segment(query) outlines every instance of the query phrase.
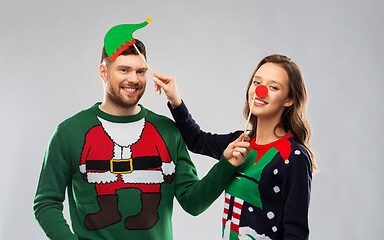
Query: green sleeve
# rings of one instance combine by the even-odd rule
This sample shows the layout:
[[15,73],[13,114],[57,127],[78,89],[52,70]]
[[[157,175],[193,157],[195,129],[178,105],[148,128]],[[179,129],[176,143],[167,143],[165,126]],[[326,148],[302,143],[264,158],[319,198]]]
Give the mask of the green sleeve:
[[232,165],[222,156],[219,162],[213,166],[206,176],[199,180],[195,167],[190,158],[183,141],[181,140],[178,147],[178,156],[176,168],[176,198],[184,210],[194,216],[198,215],[206,210],[220,195],[229,185],[233,179],[235,174],[239,168]]
[[59,240],[64,240],[79,239],[76,235],[72,233],[63,215],[63,202],[65,198],[65,191],[71,178],[71,162],[69,157],[69,153],[66,149],[66,142],[57,129],[50,142],[46,152],[44,158],[33,206],[35,217],[46,234],[50,239]]

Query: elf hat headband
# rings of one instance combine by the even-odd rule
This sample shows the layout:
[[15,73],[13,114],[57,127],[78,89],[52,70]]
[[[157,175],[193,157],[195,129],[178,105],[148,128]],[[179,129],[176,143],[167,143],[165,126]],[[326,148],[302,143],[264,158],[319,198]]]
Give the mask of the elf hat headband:
[[125,24],[117,25],[111,28],[106,34],[104,38],[104,47],[109,59],[113,61],[124,51],[130,46],[131,46],[136,42],[132,35],[134,31],[144,27],[151,22],[152,18],[147,18],[145,22],[138,24]]

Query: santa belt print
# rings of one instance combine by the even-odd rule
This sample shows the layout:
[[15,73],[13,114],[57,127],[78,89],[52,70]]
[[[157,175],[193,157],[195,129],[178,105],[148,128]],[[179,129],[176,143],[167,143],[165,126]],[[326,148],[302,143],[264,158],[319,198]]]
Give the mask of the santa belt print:
[[86,170],[105,171],[110,171],[117,174],[129,173],[135,170],[139,170],[152,169],[161,167],[162,163],[160,156],[146,156],[142,157],[137,157],[129,159],[124,159],[116,160],[118,159],[104,160],[86,160]]

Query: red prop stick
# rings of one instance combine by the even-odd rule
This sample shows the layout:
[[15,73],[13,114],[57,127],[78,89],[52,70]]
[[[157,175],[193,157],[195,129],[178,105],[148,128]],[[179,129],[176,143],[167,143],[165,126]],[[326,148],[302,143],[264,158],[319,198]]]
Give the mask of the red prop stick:
[[268,88],[264,85],[260,85],[256,87],[254,97],[253,95],[252,103],[250,107],[249,113],[246,125],[244,132],[244,134],[246,133],[250,119],[252,113],[252,109],[255,101],[256,95],[260,98],[263,98],[267,96],[268,92]]

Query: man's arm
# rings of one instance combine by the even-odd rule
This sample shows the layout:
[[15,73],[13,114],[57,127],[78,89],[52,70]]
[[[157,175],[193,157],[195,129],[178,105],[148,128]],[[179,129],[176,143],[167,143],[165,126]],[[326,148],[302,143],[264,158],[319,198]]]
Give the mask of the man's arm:
[[34,206],[33,206],[35,217],[46,234],[50,239],[59,240],[64,240],[79,239],[76,235],[72,233],[63,215],[63,202],[65,198],[65,190],[70,180],[71,174],[71,164],[67,157],[68,152],[65,149],[66,144],[59,132],[56,130],[50,142],[47,150],[45,154],[38,185],[34,201]]
[[176,169],[176,197],[183,209],[192,215],[198,215],[207,209],[220,195],[229,185],[238,171],[239,166],[244,162],[247,157],[249,149],[249,142],[242,142],[239,137],[235,142],[231,143],[224,152],[219,162],[215,164],[207,174],[206,176],[199,180],[195,167],[190,159],[187,151],[182,140],[181,139],[178,148],[178,159]]

